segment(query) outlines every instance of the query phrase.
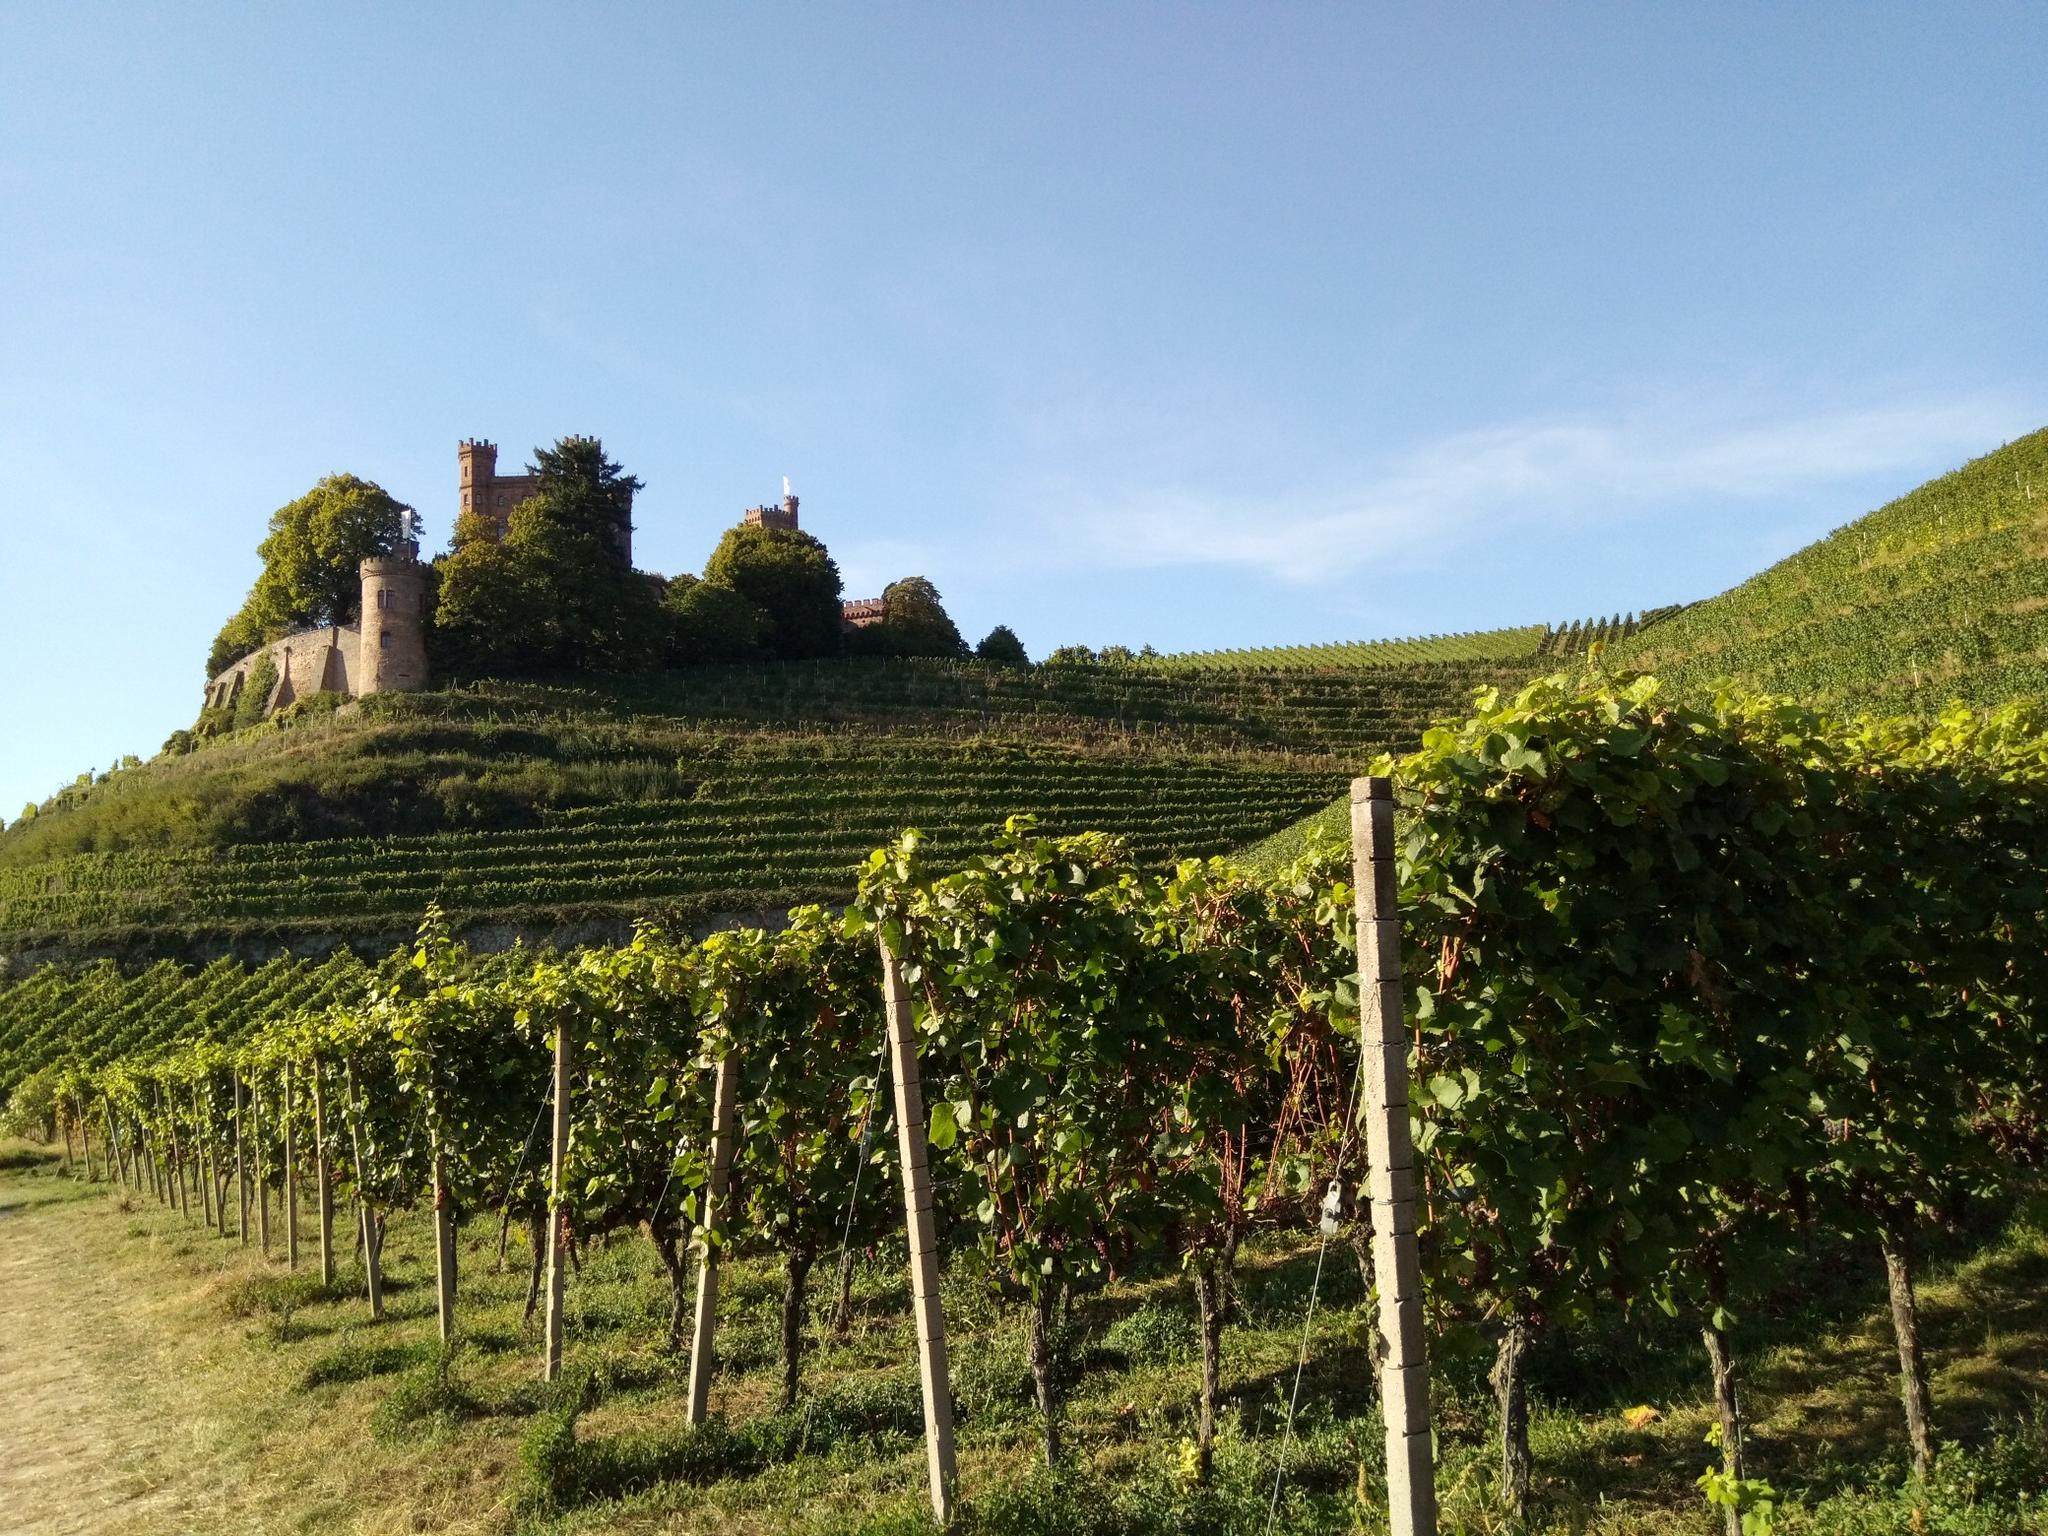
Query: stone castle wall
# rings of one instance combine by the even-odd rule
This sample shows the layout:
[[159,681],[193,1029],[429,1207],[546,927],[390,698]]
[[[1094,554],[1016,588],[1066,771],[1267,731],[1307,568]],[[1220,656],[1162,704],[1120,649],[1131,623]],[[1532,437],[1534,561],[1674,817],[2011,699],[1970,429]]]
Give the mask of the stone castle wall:
[[207,707],[231,707],[238,702],[258,659],[268,654],[278,671],[278,681],[265,712],[325,690],[357,694],[361,633],[358,626],[337,626],[297,632],[272,642],[244,656],[210,680],[206,695]]

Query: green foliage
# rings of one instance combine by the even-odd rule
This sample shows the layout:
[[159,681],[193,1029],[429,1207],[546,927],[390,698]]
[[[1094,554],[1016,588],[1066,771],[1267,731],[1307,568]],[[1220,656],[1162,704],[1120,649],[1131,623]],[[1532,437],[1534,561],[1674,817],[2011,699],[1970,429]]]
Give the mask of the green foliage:
[[297,630],[355,622],[360,605],[360,563],[364,558],[394,554],[403,542],[418,538],[417,516],[375,484],[346,473],[324,477],[310,492],[276,511],[258,551],[265,565],[242,607],[217,637],[206,664],[209,679],[258,646]]
[[54,1136],[58,1103],[58,1092],[62,1071],[57,1065],[47,1065],[30,1072],[17,1081],[8,1096],[4,1113],[0,1113],[0,1135],[48,1139]]
[[266,651],[250,667],[233,705],[228,727],[238,730],[260,723],[266,716],[270,700],[279,683],[279,671],[273,658]]
[[1030,666],[1029,657],[1020,639],[1009,626],[998,624],[975,646],[975,654],[978,659],[997,665],[1021,669]]
[[938,589],[925,577],[915,576],[893,582],[883,591],[884,616],[880,622],[854,631],[848,638],[849,649],[862,653],[903,657],[965,657],[968,648],[945,610]]
[[841,580],[838,568],[820,541],[802,531],[750,526],[728,529],[705,565],[704,581],[738,592],[768,616],[768,651],[779,658],[792,659],[837,655],[841,647]]
[[1843,709],[1932,710],[1951,699],[1986,706],[2048,694],[2048,476],[2048,430],[2035,432],[1927,484],[1846,526],[1718,597],[1695,605],[1618,647],[1628,666],[1660,672],[1679,690],[1704,692],[1720,677]]
[[[1389,640],[1230,649],[1170,654],[1159,658],[1157,664],[1174,670],[1372,667],[1421,663],[1486,661],[1531,663],[1542,653],[1549,626],[1531,625],[1511,628]],[[1085,652],[1082,647],[1062,648]]]
[[489,518],[471,512],[458,527],[455,547],[441,566],[433,632],[437,665],[454,675],[523,675],[541,671],[627,672],[655,666],[662,654],[664,626],[654,585],[630,567],[631,504],[640,483],[607,457],[597,439],[571,437],[536,452],[537,493],[513,510],[502,542],[495,541]]
[[758,659],[766,654],[770,624],[767,614],[737,590],[685,575],[671,580],[662,599],[667,620],[667,658],[672,666],[741,662]]

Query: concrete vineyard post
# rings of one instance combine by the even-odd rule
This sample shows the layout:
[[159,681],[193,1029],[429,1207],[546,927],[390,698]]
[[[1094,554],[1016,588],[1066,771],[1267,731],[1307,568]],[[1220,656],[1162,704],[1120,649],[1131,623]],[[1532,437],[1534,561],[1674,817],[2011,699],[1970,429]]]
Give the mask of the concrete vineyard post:
[[295,1126],[295,1086],[292,1065],[286,1062],[283,1072],[284,1158],[282,1200],[285,1218],[287,1259],[288,1269],[296,1270],[299,1256],[298,1231],[297,1169]]
[[1389,1526],[1392,1536],[1425,1536],[1436,1529],[1436,1505],[1420,1268],[1416,1229],[1416,1183],[1409,1115],[1407,1039],[1404,1027],[1392,788],[1389,778],[1369,777],[1352,781],[1351,818],[1358,947],[1365,1141],[1379,1329],[1386,1346],[1378,1380],[1386,1427]]
[[898,960],[884,936],[881,942],[884,998],[904,1200],[926,1434],[931,1506],[941,1526],[951,1526],[955,1515],[957,1480],[947,1347],[939,1283],[938,1250],[920,1072],[910,999]]
[[553,1110],[549,1194],[550,1224],[544,1354],[544,1380],[555,1381],[560,1373],[562,1361],[566,1271],[570,1258],[570,1203],[565,1185],[566,1158],[572,1127],[570,1093],[573,1046],[568,1022],[565,1016],[557,1024],[553,1069]]
[[714,1082],[711,1131],[713,1156],[703,1200],[702,1219],[705,1235],[700,1239],[699,1282],[694,1318],[686,1422],[701,1424],[707,1415],[711,1377],[714,1366],[714,1337],[718,1287],[719,1245],[724,1229],[724,1201],[734,1156],[733,1120],[738,1068],[736,1056],[729,1050],[718,1066]]
[[333,1198],[332,1175],[324,1116],[324,1091],[321,1064],[316,1055],[311,1062],[314,1127],[314,1159],[319,1228],[319,1248],[322,1285],[331,1287],[334,1283],[335,1265],[333,1242]]
[[372,1320],[382,1317],[382,1284],[375,1217],[367,1195],[360,1129],[360,1099],[352,1061],[345,1065],[346,1118],[349,1124],[352,1162],[355,1172],[367,1294]]
[[60,1174],[68,1177],[73,1175],[73,1135],[72,1118],[67,1111],[60,1107],[58,1114],[63,1129],[64,1139],[64,1148],[60,1164]]

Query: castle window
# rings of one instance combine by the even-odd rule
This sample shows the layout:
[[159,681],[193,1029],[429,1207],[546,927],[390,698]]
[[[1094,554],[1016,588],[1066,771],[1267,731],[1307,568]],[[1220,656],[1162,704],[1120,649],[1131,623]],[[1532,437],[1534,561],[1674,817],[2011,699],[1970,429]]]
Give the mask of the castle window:
[[500,492],[497,496],[497,505],[501,507],[507,506],[509,502],[509,494]]
[[387,588],[378,590],[378,601],[377,605],[379,609],[388,609],[391,605],[392,592]]
[[389,648],[391,636],[389,630],[380,631],[380,648],[385,649]]
[[462,495],[462,505],[465,509],[470,507],[471,503],[471,493],[466,489]]

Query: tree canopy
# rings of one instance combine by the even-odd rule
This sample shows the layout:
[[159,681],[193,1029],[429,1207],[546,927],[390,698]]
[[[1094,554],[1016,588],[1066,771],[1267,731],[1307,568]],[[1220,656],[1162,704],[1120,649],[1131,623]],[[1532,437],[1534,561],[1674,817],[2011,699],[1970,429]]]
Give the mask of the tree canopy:
[[855,632],[857,649],[873,654],[909,657],[965,657],[968,647],[945,609],[936,586],[923,576],[910,576],[889,584],[883,593],[884,615],[882,621]]
[[363,559],[395,553],[401,541],[418,539],[418,515],[375,483],[346,473],[326,476],[309,492],[275,511],[258,551],[264,566],[239,611],[228,621],[215,640],[206,665],[209,679],[254,648],[297,630],[350,623],[357,619],[360,602],[360,564]]
[[672,579],[662,600],[667,624],[667,654],[671,665],[754,660],[764,655],[769,627],[768,616],[750,600],[733,589],[686,575]]
[[453,549],[442,563],[435,621],[438,666],[450,673],[512,675],[542,671],[633,671],[658,664],[663,628],[655,584],[630,566],[631,499],[641,483],[605,456],[599,439],[571,437],[535,454],[538,493],[514,510],[502,542],[487,517],[469,513],[458,523]]
[[998,624],[976,645],[975,654],[979,659],[1003,666],[1023,668],[1030,666],[1029,656],[1020,639],[1008,625]]
[[838,568],[819,539],[801,531],[742,526],[727,530],[705,566],[704,581],[739,592],[768,616],[768,649],[774,656],[791,659],[834,655],[841,649],[841,580]]

